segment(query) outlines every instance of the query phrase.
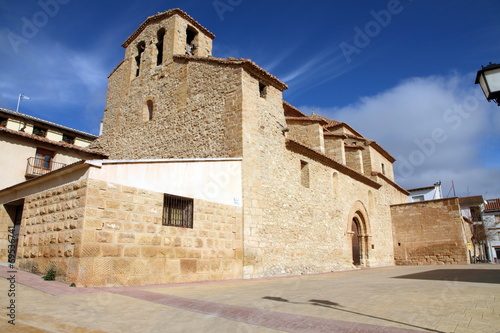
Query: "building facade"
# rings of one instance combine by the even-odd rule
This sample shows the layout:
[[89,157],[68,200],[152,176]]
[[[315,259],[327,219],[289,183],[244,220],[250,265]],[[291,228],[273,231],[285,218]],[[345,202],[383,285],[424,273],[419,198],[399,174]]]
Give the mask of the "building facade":
[[480,195],[473,196],[461,197],[459,199],[461,213],[465,220],[471,223],[472,237],[472,244],[473,246],[470,252],[472,263],[481,262],[487,262],[491,261],[489,250],[489,241],[486,232],[485,224],[483,219],[483,215],[485,207],[485,199]]
[[10,166],[2,168],[3,176],[0,180],[0,189],[5,188],[24,181],[47,173],[80,160],[102,158],[107,157],[98,151],[89,149],[89,145],[98,137],[91,134],[83,132],[14,111],[0,108],[0,149],[3,153],[0,157],[0,165]]
[[442,195],[441,182],[437,182],[432,186],[410,189],[407,191],[410,193],[409,198],[409,202],[417,202],[429,200],[433,200],[442,199],[443,197]]
[[486,201],[485,208],[483,212],[483,219],[485,227],[485,232],[488,243],[488,247],[489,257],[492,262],[498,263],[500,259],[500,199],[491,199]]
[[[110,161],[88,161],[39,177],[36,182],[24,183],[0,192],[0,201],[5,207],[21,201],[23,214],[16,262],[24,269],[41,272],[51,265],[60,269],[60,280],[79,285],[126,285],[236,278],[249,278],[327,272],[358,267],[390,266],[394,264],[393,230],[390,205],[407,202],[408,192],[395,183],[392,165],[394,158],[374,141],[365,138],[347,124],[316,115],[307,116],[283,100],[284,83],[247,59],[220,59],[212,56],[212,41],[215,36],[184,12],[174,9],[148,18],[125,42],[125,58],[110,75],[102,135],[90,146],[109,155]],[[12,218],[4,208],[2,218],[11,224]]]

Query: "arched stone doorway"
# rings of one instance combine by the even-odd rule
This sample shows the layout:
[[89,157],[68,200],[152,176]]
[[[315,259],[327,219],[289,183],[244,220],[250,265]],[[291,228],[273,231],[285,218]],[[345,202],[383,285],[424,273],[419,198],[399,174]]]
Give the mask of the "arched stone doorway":
[[347,228],[347,233],[349,237],[349,243],[351,250],[352,265],[365,267],[369,266],[369,245],[371,237],[367,211],[364,206],[359,200],[352,207],[349,216]]
[[355,217],[352,221],[352,229],[351,227],[352,235],[352,256],[353,264],[357,266],[361,264],[360,242],[359,231],[359,221]]

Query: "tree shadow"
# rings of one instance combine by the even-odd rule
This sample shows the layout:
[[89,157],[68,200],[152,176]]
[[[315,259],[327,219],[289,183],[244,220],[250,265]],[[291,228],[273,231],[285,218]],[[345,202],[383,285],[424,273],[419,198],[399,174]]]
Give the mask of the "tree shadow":
[[432,280],[441,281],[466,282],[485,283],[500,284],[500,270],[486,269],[436,269],[423,272],[399,276],[393,278],[406,279]]
[[281,297],[269,296],[265,296],[261,298],[263,299],[292,304],[297,304],[318,306],[332,309],[362,316],[376,319],[389,322],[403,325],[431,332],[445,333],[444,332],[420,326],[398,321],[380,317],[362,313],[345,309],[341,309],[344,307],[338,303],[327,300],[311,299],[307,302],[301,302],[291,301],[287,299]]

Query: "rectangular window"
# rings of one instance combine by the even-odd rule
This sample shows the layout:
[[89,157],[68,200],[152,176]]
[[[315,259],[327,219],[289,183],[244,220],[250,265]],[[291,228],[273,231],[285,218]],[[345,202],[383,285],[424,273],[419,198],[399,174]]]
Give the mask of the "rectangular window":
[[0,117],[0,127],[6,127],[7,125],[7,123],[8,119],[3,117]]
[[262,98],[266,98],[267,94],[267,87],[264,83],[260,82],[259,83],[259,89],[260,97]]
[[417,202],[424,201],[425,199],[424,195],[415,195],[417,196],[412,196],[412,202]]
[[470,207],[470,211],[472,220],[474,222],[478,222],[482,220],[481,218],[481,214],[480,207],[476,206],[472,206],[474,207]]
[[62,141],[67,143],[70,144],[74,144],[75,140],[75,138],[76,137],[72,136],[66,134],[63,134],[62,139]]
[[35,168],[41,168],[46,170],[50,170],[51,168],[55,152],[47,150],[41,148],[37,148],[36,152],[35,163]]
[[301,161],[301,183],[304,187],[308,188],[310,187],[310,183],[309,168],[308,163],[304,161]]
[[166,194],[164,194],[163,217],[163,225],[187,228],[193,228],[193,199]]
[[32,134],[44,137],[46,137],[47,133],[47,129],[46,129],[39,127],[35,126],[34,125]]

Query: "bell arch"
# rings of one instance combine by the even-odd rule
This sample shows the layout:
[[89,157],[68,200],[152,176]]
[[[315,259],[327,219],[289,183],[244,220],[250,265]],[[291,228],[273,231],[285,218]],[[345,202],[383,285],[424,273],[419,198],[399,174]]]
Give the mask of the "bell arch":
[[346,234],[348,238],[349,247],[351,248],[352,259],[352,263],[356,266],[368,267],[369,265],[370,249],[371,231],[368,212],[361,201],[356,201],[352,206],[348,216],[347,226],[346,227]]

